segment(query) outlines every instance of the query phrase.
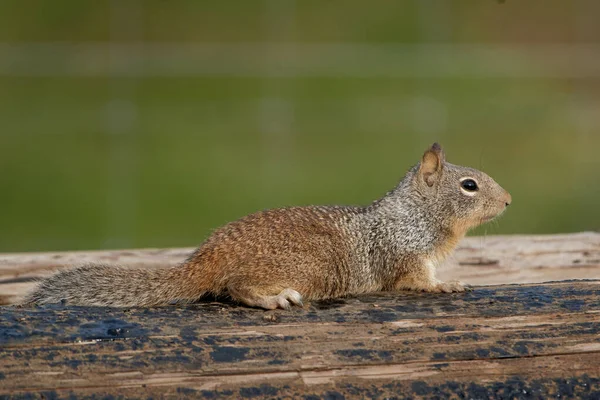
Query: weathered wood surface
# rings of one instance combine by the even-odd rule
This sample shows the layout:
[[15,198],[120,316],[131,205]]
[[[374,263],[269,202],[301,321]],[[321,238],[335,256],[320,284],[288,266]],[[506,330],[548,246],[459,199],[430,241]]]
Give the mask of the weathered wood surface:
[[[474,292],[459,294],[386,293],[311,304],[302,309],[266,312],[227,303],[205,302],[191,306],[148,309],[113,309],[52,306],[41,308],[0,307],[0,395],[18,398],[90,397],[253,398],[455,398],[600,398],[600,233],[537,236],[493,236],[464,239],[452,260],[439,270],[442,279],[459,279],[479,286],[513,282],[521,285],[476,287]],[[9,303],[19,299],[33,284],[32,280],[56,271],[92,261],[152,268],[173,265],[185,259],[192,249],[151,249],[90,252],[0,254],[0,302]],[[562,282],[526,284],[552,280]],[[584,278],[589,281],[563,281]]]
[[264,311],[223,303],[207,302],[189,306],[148,309],[113,309],[52,306],[41,308],[0,307],[0,394],[17,398],[107,397],[146,398],[329,398],[455,398],[459,399],[518,398],[600,398],[600,281],[566,281],[553,283],[479,287],[472,292],[457,294],[436,294],[388,293],[310,304],[303,309]]
[[[457,279],[475,285],[488,285],[510,283],[528,283],[570,279],[600,279],[600,233],[594,232],[572,234],[529,236],[516,235],[504,236],[469,237],[463,240],[454,255],[439,271],[440,279]],[[35,279],[47,276],[57,270],[92,262],[116,263],[126,266],[144,266],[150,268],[174,265],[184,260],[193,250],[192,248],[178,248],[176,249],[156,249],[42,253],[0,254],[0,304],[9,304],[17,302],[23,294],[33,287]]]

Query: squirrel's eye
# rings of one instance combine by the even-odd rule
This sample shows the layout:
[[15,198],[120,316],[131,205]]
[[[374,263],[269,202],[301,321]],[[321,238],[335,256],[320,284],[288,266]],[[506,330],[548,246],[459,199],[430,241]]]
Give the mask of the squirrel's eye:
[[474,180],[470,179],[465,179],[465,180],[461,182],[461,184],[462,188],[470,192],[474,192],[478,190],[478,186],[476,182]]

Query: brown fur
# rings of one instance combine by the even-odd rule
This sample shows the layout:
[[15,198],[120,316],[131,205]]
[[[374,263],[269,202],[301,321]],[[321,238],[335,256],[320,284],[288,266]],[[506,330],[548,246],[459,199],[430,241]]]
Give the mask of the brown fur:
[[[58,302],[64,299],[70,304],[120,306],[149,306],[194,301],[206,294],[227,295],[244,304],[269,309],[302,305],[302,301],[337,297],[380,290],[408,289],[441,292],[464,291],[464,285],[459,282],[441,282],[435,278],[435,267],[446,258],[469,229],[501,213],[511,200],[508,193],[482,172],[448,163],[440,146],[435,144],[423,154],[422,161],[408,172],[403,181],[383,198],[366,207],[295,207],[258,212],[218,228],[182,265],[157,271],[135,270],[101,265],[84,266],[73,270],[61,272],[42,282],[28,298],[27,303],[40,304]],[[480,186],[476,193],[465,192],[460,186],[464,177],[473,177]]]

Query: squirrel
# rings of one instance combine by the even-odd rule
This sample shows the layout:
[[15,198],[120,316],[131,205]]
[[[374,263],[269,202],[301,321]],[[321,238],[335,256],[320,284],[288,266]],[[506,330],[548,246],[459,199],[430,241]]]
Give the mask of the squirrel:
[[257,212],[225,225],[214,232],[180,265],[155,269],[135,269],[106,265],[87,265],[59,272],[42,281],[25,299],[25,304],[36,305],[61,302],[72,305],[124,307],[145,307],[194,302],[207,295],[226,296],[247,306],[269,309],[290,309],[293,305],[303,307],[303,300],[319,300],[382,291],[407,290],[430,292],[462,292],[471,288],[459,281],[444,282],[436,279],[435,269],[454,249],[468,230],[500,215],[512,201],[511,195],[490,177],[481,171],[447,162],[441,146],[435,142],[423,155],[421,161],[410,169],[398,185],[384,196],[367,206],[314,206],[282,208]]

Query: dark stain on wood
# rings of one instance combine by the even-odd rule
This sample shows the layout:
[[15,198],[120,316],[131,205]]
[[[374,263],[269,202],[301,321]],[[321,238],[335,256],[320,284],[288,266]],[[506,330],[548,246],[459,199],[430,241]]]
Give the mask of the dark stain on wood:
[[470,258],[460,261],[459,260],[459,265],[468,266],[498,266],[500,262],[499,260],[495,259],[491,259],[480,257],[476,257],[478,258]]

